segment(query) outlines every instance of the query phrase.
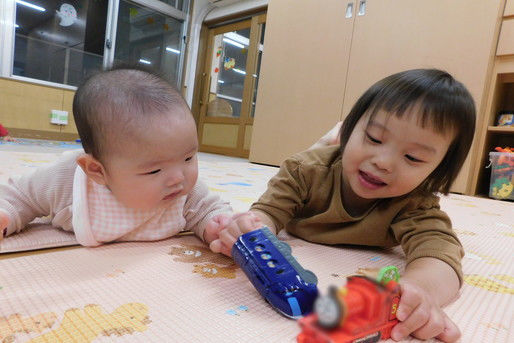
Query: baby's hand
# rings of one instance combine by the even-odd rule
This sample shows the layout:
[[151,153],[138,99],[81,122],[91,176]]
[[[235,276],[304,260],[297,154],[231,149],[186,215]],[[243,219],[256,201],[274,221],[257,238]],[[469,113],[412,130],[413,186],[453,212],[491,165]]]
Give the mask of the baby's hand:
[[231,249],[237,238],[243,234],[257,229],[263,226],[263,224],[261,220],[251,212],[245,212],[243,213],[235,214],[232,219],[219,233],[219,237],[210,243],[210,248],[213,252],[220,253],[220,252],[227,256],[231,257]]
[[7,227],[9,223],[9,218],[7,214],[1,210],[0,211],[0,240],[2,240],[7,234]]
[[397,313],[397,317],[400,322],[394,327],[390,337],[396,341],[400,341],[410,334],[419,339],[427,339],[435,337],[444,342],[454,342],[458,340],[460,336],[460,331],[454,322],[453,323],[437,304],[432,301],[426,291],[414,283],[401,282],[401,297]]
[[230,223],[232,219],[232,215],[226,214],[220,214],[211,218],[206,227],[203,236],[205,242],[209,244],[215,240],[219,238],[220,231],[221,231]]

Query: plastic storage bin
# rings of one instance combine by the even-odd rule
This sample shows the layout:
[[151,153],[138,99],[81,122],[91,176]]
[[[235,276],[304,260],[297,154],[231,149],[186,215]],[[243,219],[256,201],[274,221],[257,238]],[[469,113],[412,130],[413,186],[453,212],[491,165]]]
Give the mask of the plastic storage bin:
[[489,197],[497,199],[508,200],[514,200],[514,153],[502,152],[490,152],[489,157],[491,164],[491,175],[489,193]]

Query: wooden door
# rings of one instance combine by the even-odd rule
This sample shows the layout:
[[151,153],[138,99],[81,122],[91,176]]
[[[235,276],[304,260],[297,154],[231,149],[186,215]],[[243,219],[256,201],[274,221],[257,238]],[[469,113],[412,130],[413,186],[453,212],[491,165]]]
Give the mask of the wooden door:
[[327,0],[319,1],[307,0],[278,0],[269,2],[268,7],[264,51],[261,69],[261,76],[249,159],[253,162],[275,165],[279,165],[285,158],[310,146],[339,120],[342,106],[351,41],[352,28],[355,16],[354,8],[350,8],[346,17],[347,7],[355,1]]
[[[439,68],[447,71],[468,87],[476,102],[478,113],[482,116],[482,102],[492,61],[492,54],[496,40],[495,34],[502,11],[503,0],[455,0],[451,1],[443,0],[417,1],[407,0],[360,0],[359,4],[365,3],[365,13],[356,16],[352,44],[344,103],[341,119],[344,119],[359,96],[375,82],[392,73],[414,68]],[[470,173],[469,156],[452,190],[452,191],[465,193],[469,184],[468,179]]]
[[263,48],[262,40],[266,16],[262,14],[243,21],[214,28],[209,30],[202,84],[202,94],[200,98],[200,112],[198,118],[198,127],[200,146],[201,151],[210,152],[242,157],[248,157],[250,141],[252,130],[255,100],[259,71],[260,58]]

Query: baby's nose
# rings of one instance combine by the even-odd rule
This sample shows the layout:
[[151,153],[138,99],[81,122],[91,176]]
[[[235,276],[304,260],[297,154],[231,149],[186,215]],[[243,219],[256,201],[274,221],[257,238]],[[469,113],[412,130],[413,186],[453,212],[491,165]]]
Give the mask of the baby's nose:
[[174,186],[179,184],[183,182],[184,180],[184,176],[182,172],[180,171],[176,171],[171,173],[170,173],[167,179],[167,183],[166,181],[167,186]]

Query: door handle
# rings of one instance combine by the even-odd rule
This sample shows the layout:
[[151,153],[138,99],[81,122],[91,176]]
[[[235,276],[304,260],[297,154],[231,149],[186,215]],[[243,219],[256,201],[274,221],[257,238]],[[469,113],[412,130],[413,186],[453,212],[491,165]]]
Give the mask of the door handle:
[[353,14],[353,6],[354,6],[353,2],[351,2],[347,3],[347,5],[345,14],[345,18],[352,18]]

